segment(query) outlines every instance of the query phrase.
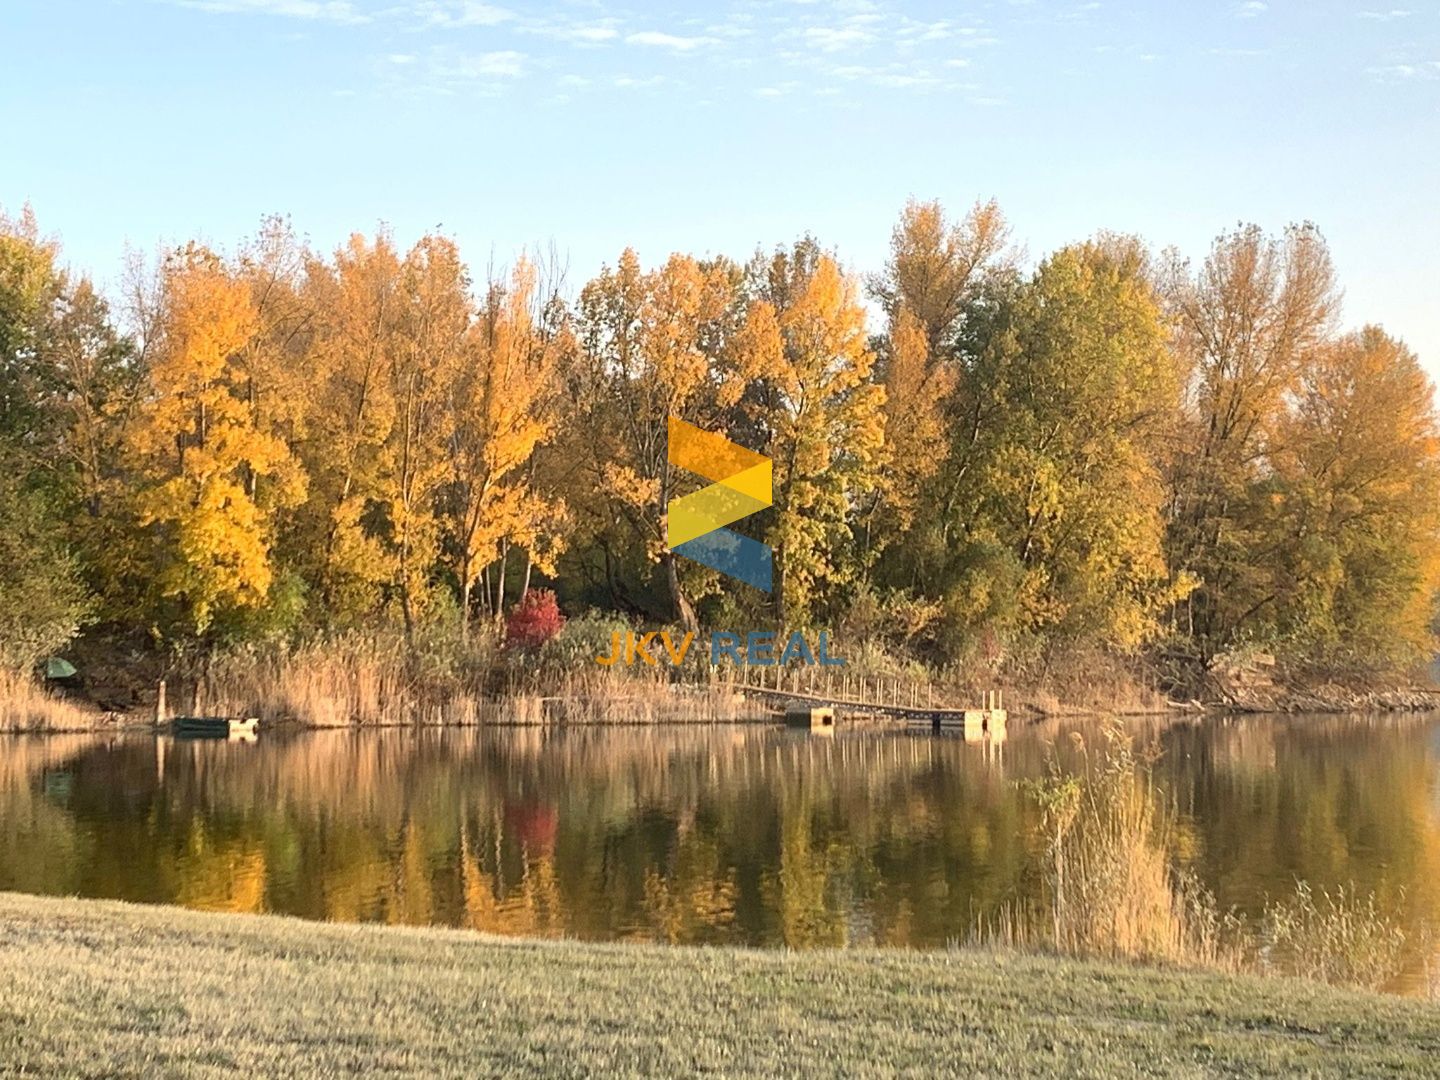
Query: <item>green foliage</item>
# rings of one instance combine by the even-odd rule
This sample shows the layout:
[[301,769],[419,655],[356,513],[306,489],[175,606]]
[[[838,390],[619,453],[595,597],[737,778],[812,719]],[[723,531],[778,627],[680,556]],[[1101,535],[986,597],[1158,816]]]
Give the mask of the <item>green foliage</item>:
[[1130,648],[1150,637],[1166,586],[1160,480],[1152,450],[1155,431],[1177,405],[1178,383],[1167,351],[1160,313],[1135,246],[1110,242],[1067,248],[1045,261],[1030,281],[999,284],[965,330],[968,360],[959,393],[943,526],[950,547],[942,594],[956,626],[969,633],[986,626],[1005,632],[1040,633],[1060,641],[1094,641]]
[[0,473],[0,666],[23,671],[46,655],[61,650],[78,632],[92,610],[91,598],[81,582],[77,562],[66,549],[47,502],[40,494],[21,490],[13,478]]

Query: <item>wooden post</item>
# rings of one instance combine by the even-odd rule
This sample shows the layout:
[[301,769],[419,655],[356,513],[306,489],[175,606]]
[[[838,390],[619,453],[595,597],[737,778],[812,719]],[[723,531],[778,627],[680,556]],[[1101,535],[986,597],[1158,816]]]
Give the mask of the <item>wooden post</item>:
[[166,697],[166,684],[163,679],[158,682],[155,709],[155,721],[156,725],[165,723],[167,718]]

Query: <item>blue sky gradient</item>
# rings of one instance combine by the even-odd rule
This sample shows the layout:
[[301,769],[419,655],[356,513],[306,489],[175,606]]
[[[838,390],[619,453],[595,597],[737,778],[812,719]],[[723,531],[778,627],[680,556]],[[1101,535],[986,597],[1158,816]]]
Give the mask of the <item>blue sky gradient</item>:
[[403,244],[434,226],[456,236],[477,274],[528,247],[558,245],[575,287],[628,244],[650,265],[674,250],[743,256],[811,231],[858,273],[880,268],[893,222],[907,196],[937,197],[958,213],[977,198],[997,197],[1031,258],[1102,228],[1132,232],[1199,257],[1215,233],[1244,219],[1277,230],[1289,221],[1314,220],[1329,238],[1346,292],[1346,323],[1379,322],[1415,347],[1432,373],[1440,373],[1440,5],[1420,2],[1057,3],[902,4],[871,0],[725,0],[664,7],[623,6],[605,0],[539,5],[411,0],[7,0],[0,7],[0,207],[32,203],[44,230],[60,234],[69,263],[113,284],[127,243],[145,251],[194,236],[228,248],[277,210],[321,249],[387,221]]

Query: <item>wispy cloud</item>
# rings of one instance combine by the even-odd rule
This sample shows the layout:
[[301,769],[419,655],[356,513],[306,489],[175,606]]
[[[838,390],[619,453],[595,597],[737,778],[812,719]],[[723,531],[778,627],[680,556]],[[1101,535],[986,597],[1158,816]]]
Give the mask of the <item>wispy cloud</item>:
[[1268,11],[1270,5],[1262,0],[1246,0],[1236,7],[1235,14],[1237,18],[1248,19],[1259,17]]
[[356,24],[370,21],[371,16],[359,10],[348,0],[171,0],[179,6],[201,11],[224,14],[256,14],[348,24]]
[[1440,79],[1440,59],[1431,61],[1391,64],[1370,69],[1371,75],[1385,81],[1399,81],[1432,80]]
[[621,36],[619,19],[607,18],[578,21],[559,19],[531,20],[520,23],[516,28],[522,32],[540,35],[576,45],[595,46],[614,42]]
[[1385,11],[1367,10],[1359,12],[1357,17],[1361,19],[1382,22],[1388,22],[1406,18],[1414,13],[1407,9],[1392,9]]
[[493,26],[516,19],[515,13],[505,8],[475,0],[420,0],[412,10],[419,21],[427,25],[441,27]]
[[874,33],[860,26],[816,26],[804,28],[802,38],[809,44],[823,51],[832,52],[864,45],[876,40]]
[[516,50],[499,50],[461,57],[456,67],[456,72],[464,78],[485,79],[510,79],[522,76],[527,57]]
[[664,76],[654,75],[644,77],[627,74],[622,74],[612,79],[612,86],[623,89],[641,89],[657,87],[667,82]]
[[386,58],[389,66],[381,85],[390,92],[406,96],[476,94],[483,96],[500,96],[508,91],[509,86],[524,76],[531,61],[530,57],[515,49],[469,52],[449,46],[434,46],[422,55],[407,53],[392,54]]
[[711,45],[719,44],[719,39],[708,36],[683,36],[657,31],[642,31],[629,34],[625,37],[625,43],[638,46],[662,48],[680,52],[685,52]]
[[[975,87],[954,82],[970,51],[999,41],[987,18],[919,17],[902,11],[896,0],[717,0],[710,10],[656,26],[633,9],[613,6],[613,0],[564,0],[522,5],[512,0],[158,0],[203,11],[262,14],[335,23],[370,23],[413,35],[414,44],[377,46],[370,60],[383,89],[396,93],[499,94],[534,72],[549,71],[548,93],[597,93],[607,87],[638,89],[674,82],[671,56],[686,58],[685,85],[698,92],[740,92],[762,97],[837,93],[854,82],[891,90],[971,92]],[[1097,5],[1091,0],[1075,10],[1091,12]],[[742,83],[733,82],[741,71],[751,72]],[[545,93],[537,79],[532,92]]]

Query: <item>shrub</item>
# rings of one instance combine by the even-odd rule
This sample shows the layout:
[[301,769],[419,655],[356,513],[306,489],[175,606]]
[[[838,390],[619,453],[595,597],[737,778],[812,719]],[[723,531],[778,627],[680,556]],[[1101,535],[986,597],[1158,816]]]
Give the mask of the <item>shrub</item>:
[[564,626],[566,620],[559,610],[554,592],[546,589],[529,589],[507,618],[505,630],[505,643],[507,648],[537,649],[558,635]]

